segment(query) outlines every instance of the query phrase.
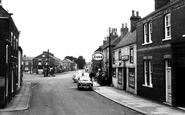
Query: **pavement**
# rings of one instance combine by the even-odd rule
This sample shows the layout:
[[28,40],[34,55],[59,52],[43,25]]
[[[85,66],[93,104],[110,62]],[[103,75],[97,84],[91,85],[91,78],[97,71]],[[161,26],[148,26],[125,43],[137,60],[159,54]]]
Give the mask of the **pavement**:
[[[119,104],[146,115],[185,115],[185,110],[183,110],[173,107],[160,103],[154,101],[148,100],[144,98],[140,97],[125,91],[117,89],[113,87],[107,86],[101,86],[96,82],[94,80],[93,84],[94,86],[93,90],[97,93]],[[0,111],[15,111],[24,110],[28,109],[30,105],[31,95],[32,95],[31,90],[31,83],[29,82],[24,82],[22,86],[21,87],[20,91],[12,100],[7,106],[5,109],[0,109]]]
[[148,100],[145,98],[140,97],[125,91],[117,89],[113,87],[107,86],[101,86],[96,82],[94,82],[94,91],[103,96],[119,104],[124,106],[141,113],[147,115],[185,115],[185,110],[180,110],[182,109],[177,108],[167,105],[160,103],[154,101]]
[[7,104],[7,107],[3,108],[5,109],[0,109],[0,112],[4,112],[13,111],[25,110],[29,108],[31,96],[32,92],[31,94],[31,83],[29,82],[24,82],[22,86],[20,88],[19,94],[18,92],[13,99],[12,99],[10,103]]

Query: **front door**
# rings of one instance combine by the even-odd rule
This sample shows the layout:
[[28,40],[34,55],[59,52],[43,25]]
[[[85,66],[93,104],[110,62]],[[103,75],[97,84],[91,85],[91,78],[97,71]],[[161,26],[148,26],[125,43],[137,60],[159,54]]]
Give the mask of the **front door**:
[[165,63],[165,69],[166,73],[165,71],[166,75],[165,73],[166,77],[166,102],[170,104],[172,103],[172,94],[171,81],[171,64],[170,60],[166,60]]

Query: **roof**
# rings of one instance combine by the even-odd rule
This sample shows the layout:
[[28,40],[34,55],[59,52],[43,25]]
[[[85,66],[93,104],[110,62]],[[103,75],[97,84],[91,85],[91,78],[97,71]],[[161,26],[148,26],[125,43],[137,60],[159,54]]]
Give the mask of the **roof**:
[[[121,38],[119,35],[118,37],[117,37],[113,40],[111,42],[111,46],[115,46],[120,42]],[[102,49],[104,49],[108,47],[109,45],[109,41],[107,41],[102,47]]]
[[34,57],[25,57],[21,58],[25,61],[28,60],[26,61],[31,61]]
[[156,10],[155,10],[146,16],[137,21],[138,22],[145,20],[145,19],[150,17],[156,14],[159,15],[157,13],[161,12],[161,11],[170,7],[171,6],[172,6],[177,3],[182,2],[184,1],[182,0],[173,0],[167,3],[167,4]]
[[136,30],[131,33],[130,32],[126,34],[127,35],[123,38],[122,39],[114,48],[114,50],[119,48],[122,47],[130,45],[136,43]]

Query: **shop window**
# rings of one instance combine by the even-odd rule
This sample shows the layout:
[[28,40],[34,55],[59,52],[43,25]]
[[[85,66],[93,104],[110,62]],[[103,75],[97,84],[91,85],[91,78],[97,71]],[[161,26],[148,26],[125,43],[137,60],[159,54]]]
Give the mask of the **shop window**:
[[118,69],[118,84],[122,84],[122,69]]
[[129,86],[133,88],[135,88],[135,68],[130,68],[129,71]]
[[116,69],[114,67],[113,72],[113,77],[116,78]]

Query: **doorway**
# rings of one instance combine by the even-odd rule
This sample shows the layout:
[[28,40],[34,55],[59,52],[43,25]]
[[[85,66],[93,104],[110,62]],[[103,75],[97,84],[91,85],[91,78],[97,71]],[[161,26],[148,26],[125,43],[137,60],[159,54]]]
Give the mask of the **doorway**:
[[172,101],[172,91],[171,78],[171,61],[169,60],[165,60],[165,69],[166,83],[166,103],[167,103],[171,105]]
[[177,82],[176,80],[176,93],[177,91],[176,96],[177,106],[185,108],[185,93],[184,92],[185,84],[184,80],[185,82],[185,77],[184,70],[185,72],[185,67],[177,67],[177,71],[176,78]]
[[127,78],[126,80],[127,75],[126,71],[126,67],[124,67],[123,70],[123,90],[124,90],[128,89],[126,88],[127,84]]

